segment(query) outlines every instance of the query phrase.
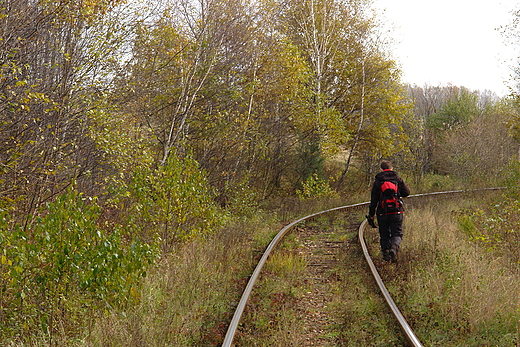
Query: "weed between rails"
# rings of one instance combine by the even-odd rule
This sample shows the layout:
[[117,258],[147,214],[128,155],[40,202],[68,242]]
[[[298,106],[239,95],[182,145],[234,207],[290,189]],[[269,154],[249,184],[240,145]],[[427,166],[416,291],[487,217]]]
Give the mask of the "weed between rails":
[[398,329],[379,294],[371,276],[367,271],[357,238],[357,229],[361,216],[347,217],[339,212],[336,218],[324,217],[297,228],[269,260],[245,312],[237,339],[237,346],[402,346],[403,342]]

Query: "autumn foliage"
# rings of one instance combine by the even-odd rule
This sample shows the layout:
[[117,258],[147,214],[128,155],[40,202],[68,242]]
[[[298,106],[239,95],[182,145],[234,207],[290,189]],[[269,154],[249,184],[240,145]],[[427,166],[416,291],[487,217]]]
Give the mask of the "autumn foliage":
[[[380,158],[393,158],[419,184],[427,173],[457,175],[477,158],[483,169],[504,167],[516,153],[516,144],[507,135],[506,123],[514,130],[515,105],[484,94],[448,86],[437,90],[403,85],[397,63],[391,57],[368,1],[280,0],[241,1],[237,0],[88,1],[4,0],[0,2],[0,317],[0,340],[22,341],[28,336],[69,337],[78,333],[82,315],[104,308],[128,305],[140,298],[135,287],[150,265],[190,241],[200,241],[226,223],[254,215],[261,203],[273,198],[293,197],[304,200],[340,196],[349,186],[363,187],[371,178]],[[491,153],[479,138],[502,135]],[[435,105],[427,105],[429,98],[437,100]],[[461,146],[470,143],[472,150]]]

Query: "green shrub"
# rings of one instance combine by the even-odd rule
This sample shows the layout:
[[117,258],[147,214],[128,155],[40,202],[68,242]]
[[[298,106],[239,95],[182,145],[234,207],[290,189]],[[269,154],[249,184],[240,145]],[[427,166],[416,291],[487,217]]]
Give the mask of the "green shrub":
[[458,217],[460,227],[467,232],[467,225],[473,225],[473,233],[468,235],[472,241],[489,250],[505,256],[510,259],[516,264],[520,264],[520,255],[518,251],[518,245],[520,241],[520,200],[511,196],[517,193],[513,191],[504,193],[500,200],[496,201],[484,211],[478,209]]
[[98,225],[100,209],[95,200],[88,199],[73,189],[69,189],[66,193],[47,205],[29,226],[13,223],[9,215],[3,211],[0,221],[0,340],[23,336],[29,338],[39,335],[72,334],[76,326],[92,312],[101,308],[124,307],[128,302],[139,298],[135,288],[138,280],[145,275],[147,266],[155,259],[155,253],[153,248],[136,240],[129,239],[120,226]]
[[126,205],[129,227],[139,233],[148,237],[150,241],[159,240],[165,249],[170,249],[174,242],[183,242],[210,233],[223,223],[225,215],[221,213],[214,201],[215,196],[197,162],[189,156],[184,159],[172,153],[166,164],[157,168],[147,168],[137,170],[128,188]]
[[333,198],[338,196],[337,192],[332,189],[327,181],[319,177],[317,174],[313,174],[304,182],[302,190],[297,190],[298,197],[302,200],[307,200],[319,198]]

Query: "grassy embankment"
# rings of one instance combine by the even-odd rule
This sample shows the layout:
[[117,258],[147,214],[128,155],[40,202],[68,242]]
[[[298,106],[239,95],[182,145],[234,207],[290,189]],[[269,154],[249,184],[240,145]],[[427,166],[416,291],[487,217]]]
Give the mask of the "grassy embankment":
[[[405,226],[405,233],[399,266],[384,266],[383,275],[395,300],[424,344],[430,346],[513,346],[518,343],[520,314],[519,299],[520,275],[518,265],[512,258],[494,248],[486,247],[467,231],[467,220],[461,217],[474,210],[474,204],[491,205],[481,199],[440,199],[425,206],[409,204]],[[234,308],[260,253],[280,227],[275,218],[267,220],[261,218],[253,223],[237,225],[211,237],[206,243],[189,244],[150,273],[143,284],[141,303],[135,309],[110,315],[96,322],[89,337],[77,345],[104,346],[216,346],[221,343]],[[337,346],[401,346],[403,340],[394,324],[372,281],[361,265],[359,251],[350,250],[344,254],[343,265],[337,268],[342,285],[332,289],[336,296],[328,307],[332,323],[326,334],[333,335]],[[304,271],[306,262],[289,251],[283,252],[271,258],[268,266],[270,275],[262,278],[257,291],[259,295],[253,302],[255,310],[245,315],[243,326],[255,326],[249,345],[270,345],[277,340],[284,346],[289,341],[296,342],[301,324],[291,306],[308,288],[299,279],[299,273]],[[351,249],[357,241],[355,233],[344,233],[340,236]],[[281,248],[286,250],[297,245],[297,240],[291,237]],[[307,212],[284,213],[287,220]],[[267,308],[279,308],[277,313],[269,313]],[[368,238],[375,242],[377,238],[369,234]]]
[[[407,237],[404,249],[406,255],[403,260],[407,262],[407,270],[402,285],[398,281],[392,289],[399,303],[425,344],[431,346],[517,346],[520,341],[520,264],[518,260],[518,240],[510,237],[511,232],[518,234],[519,230],[507,230],[497,225],[496,229],[487,229],[485,221],[497,218],[492,209],[500,199],[489,201],[484,194],[476,193],[466,200],[442,198],[433,201],[426,207],[410,208],[406,226]],[[517,253],[503,252],[516,242]],[[490,236],[499,242],[491,248]],[[467,228],[470,222],[472,229]]]
[[[464,227],[466,216],[481,206],[484,198],[467,197],[441,197],[433,199],[426,206],[410,202],[406,225],[406,235],[398,265],[377,263],[389,289],[422,342],[428,346],[514,346],[518,342],[520,325],[520,300],[517,294],[520,288],[520,273],[515,255],[503,255],[499,250],[483,246],[470,237]],[[360,252],[355,250],[355,235],[350,232],[342,234],[346,244],[343,262],[336,270],[341,278],[330,290],[335,294],[326,311],[331,317],[329,327],[322,339],[328,341],[332,335],[335,346],[403,346],[403,340],[385,305],[380,298],[371,278],[364,271]],[[287,242],[278,255],[272,258],[267,267],[269,275],[263,278],[257,291],[258,295],[251,306],[252,312],[246,315],[244,325],[246,332],[241,338],[241,345],[256,346],[285,346],[291,342],[302,346],[302,323],[294,306],[309,289],[301,279],[304,272],[305,259],[297,259],[289,249],[294,246],[293,242]],[[377,236],[373,231],[366,236],[377,259]]]

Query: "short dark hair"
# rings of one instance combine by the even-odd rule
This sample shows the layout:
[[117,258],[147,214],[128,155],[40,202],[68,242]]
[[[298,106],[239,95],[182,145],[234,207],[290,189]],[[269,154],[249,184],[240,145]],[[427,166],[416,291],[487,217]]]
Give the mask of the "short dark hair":
[[390,161],[384,160],[382,161],[381,162],[380,167],[383,171],[384,170],[392,169],[392,165]]

